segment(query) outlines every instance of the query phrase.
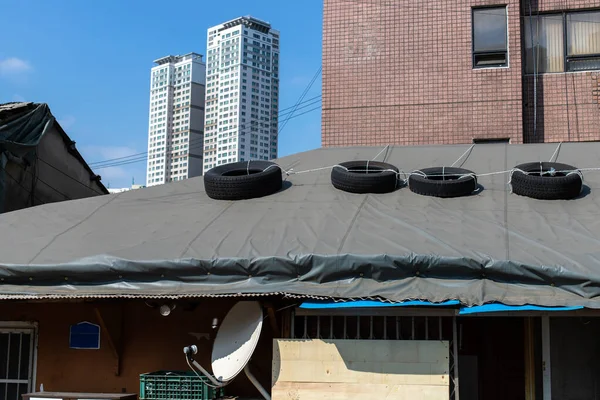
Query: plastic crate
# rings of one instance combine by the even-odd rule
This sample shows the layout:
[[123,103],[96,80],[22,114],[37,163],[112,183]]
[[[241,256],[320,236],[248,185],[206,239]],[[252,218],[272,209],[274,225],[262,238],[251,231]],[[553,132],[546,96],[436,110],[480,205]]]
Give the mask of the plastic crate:
[[191,371],[157,371],[157,372],[142,374],[140,376],[140,400],[212,400],[223,396],[223,389],[214,389],[206,384],[209,380],[205,377],[200,377]]

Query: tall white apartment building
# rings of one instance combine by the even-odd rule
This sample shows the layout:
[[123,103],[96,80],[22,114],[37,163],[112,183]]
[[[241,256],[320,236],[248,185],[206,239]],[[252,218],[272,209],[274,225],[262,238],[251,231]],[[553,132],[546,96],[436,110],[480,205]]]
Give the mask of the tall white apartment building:
[[203,134],[206,67],[201,55],[195,52],[179,56],[167,56],[154,61],[156,65],[151,70],[150,104],[147,171],[147,186],[152,186],[202,175]]
[[267,160],[276,158],[278,145],[279,69],[280,36],[278,31],[271,28],[270,24],[249,16],[244,16],[208,29],[206,93],[206,114],[204,144],[204,171],[219,165],[237,161],[254,160]]

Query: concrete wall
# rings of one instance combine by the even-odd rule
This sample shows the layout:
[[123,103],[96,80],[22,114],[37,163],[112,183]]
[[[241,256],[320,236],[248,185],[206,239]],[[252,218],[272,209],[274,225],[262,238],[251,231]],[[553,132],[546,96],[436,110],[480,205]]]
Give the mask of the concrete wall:
[[522,85],[520,15],[519,0],[510,0],[500,3],[507,5],[508,26],[509,68],[472,69],[472,7],[499,4],[496,0],[424,1],[419,2],[379,0],[364,1],[324,0],[322,146],[379,145],[395,144],[406,145],[458,143],[471,143],[473,138],[510,138],[513,143],[522,143]]
[[309,400],[318,399],[344,400],[357,399],[388,399],[441,400],[449,398],[449,345],[447,341],[352,340],[273,340],[273,381],[272,400],[295,399]]
[[[139,392],[139,374],[161,370],[188,370],[182,350],[185,345],[195,344],[199,346],[198,362],[210,369],[210,357],[215,331],[211,329],[212,318],[217,317],[220,321],[235,302],[224,300],[199,300],[196,309],[187,310],[186,303],[180,303],[169,317],[160,316],[157,309],[150,308],[142,301],[133,301],[121,303],[73,303],[69,304],[53,303],[0,303],[0,321],[37,321],[39,325],[39,341],[36,384],[38,390],[41,383],[46,391],[103,392]],[[69,348],[69,326],[84,321],[100,324],[93,308],[99,308],[109,326],[118,326],[117,316],[122,315],[122,336],[121,375],[115,376],[117,361],[109,342],[109,334],[103,330],[101,334],[101,346],[99,350],[77,350]],[[270,376],[272,335],[266,323],[252,365],[256,377],[268,387]],[[256,396],[258,393],[242,373],[227,389],[227,393]],[[196,338],[189,333],[209,333],[210,340]],[[117,329],[113,329],[113,337],[118,337]]]

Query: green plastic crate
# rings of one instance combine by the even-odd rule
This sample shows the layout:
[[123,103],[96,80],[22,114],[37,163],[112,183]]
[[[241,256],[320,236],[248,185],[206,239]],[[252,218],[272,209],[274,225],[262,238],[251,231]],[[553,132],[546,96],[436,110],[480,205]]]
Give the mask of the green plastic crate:
[[205,377],[198,377],[193,371],[157,371],[157,372],[142,374],[140,376],[140,400],[212,400],[223,396],[223,389],[215,389],[205,384],[210,381]]

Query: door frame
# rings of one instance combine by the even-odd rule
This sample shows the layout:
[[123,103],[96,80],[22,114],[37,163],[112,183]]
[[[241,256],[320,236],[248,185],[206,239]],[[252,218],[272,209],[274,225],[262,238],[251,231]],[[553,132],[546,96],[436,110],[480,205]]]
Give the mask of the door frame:
[[29,375],[28,392],[34,392],[36,387],[37,364],[38,352],[38,323],[34,321],[0,321],[0,332],[21,333],[31,333],[31,339],[32,353],[30,356],[31,363],[29,367]]

